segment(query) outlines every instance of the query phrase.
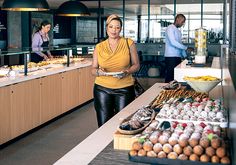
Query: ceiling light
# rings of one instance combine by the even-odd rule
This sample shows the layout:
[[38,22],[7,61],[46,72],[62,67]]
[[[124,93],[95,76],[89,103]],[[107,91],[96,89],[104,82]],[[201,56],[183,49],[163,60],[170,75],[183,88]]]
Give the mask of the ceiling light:
[[90,14],[89,10],[88,9],[84,4],[77,0],[73,0],[65,2],[59,6],[57,13],[58,16],[68,16],[72,17],[81,16],[89,16]]
[[44,11],[49,10],[49,6],[46,0],[4,0],[4,1],[2,5],[2,10],[17,11]]

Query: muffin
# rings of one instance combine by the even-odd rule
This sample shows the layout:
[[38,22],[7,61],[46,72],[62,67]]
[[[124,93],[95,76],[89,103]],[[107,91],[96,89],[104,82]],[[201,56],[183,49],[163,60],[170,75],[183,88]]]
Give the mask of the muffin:
[[204,149],[199,145],[198,145],[193,148],[193,152],[197,155],[199,155],[199,156],[203,154]]
[[218,149],[217,147],[216,154],[219,158],[225,157],[224,156],[226,155],[226,151],[224,147],[219,147]]
[[157,157],[160,158],[166,158],[166,153],[163,151],[161,151],[159,152]]
[[204,154],[200,156],[200,161],[203,162],[209,162],[210,161],[210,157],[208,155]]
[[191,154],[189,157],[189,160],[194,161],[199,161],[199,156],[195,154]]
[[183,151],[182,147],[178,144],[177,144],[173,147],[173,151],[177,153],[177,154],[181,154]]
[[207,155],[211,157],[216,154],[216,152],[214,148],[212,147],[207,147],[205,151]]
[[172,152],[172,146],[169,144],[164,144],[163,147],[163,151],[168,154],[168,153]]
[[158,152],[162,151],[162,145],[163,144],[157,143],[153,146],[153,151],[156,153],[160,153]]
[[178,159],[183,160],[188,160],[188,156],[184,155],[185,154],[180,154],[178,157]]
[[137,151],[141,149],[142,149],[142,144],[141,143],[137,141],[138,142],[134,142],[132,145],[132,150],[137,150]]
[[147,141],[143,143],[143,149],[146,151],[151,151],[153,149],[153,145],[152,142],[148,141]]
[[186,147],[188,144],[188,139],[186,138],[180,138],[178,141],[179,145],[182,147]]
[[178,156],[177,153],[173,152],[171,152],[168,154],[168,158],[171,159],[177,159]]
[[184,146],[183,152],[186,156],[190,156],[193,152],[193,150],[191,146],[186,146],[185,148]]
[[220,158],[217,156],[215,155],[211,157],[211,162],[214,163],[219,163],[220,162]]

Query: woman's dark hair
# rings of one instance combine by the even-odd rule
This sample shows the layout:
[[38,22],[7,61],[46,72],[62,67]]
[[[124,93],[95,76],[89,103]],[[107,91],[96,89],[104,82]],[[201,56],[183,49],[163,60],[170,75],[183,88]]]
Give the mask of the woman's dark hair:
[[41,30],[43,26],[50,25],[52,24],[48,21],[46,20],[44,20],[44,22],[43,20],[38,28],[37,32]]

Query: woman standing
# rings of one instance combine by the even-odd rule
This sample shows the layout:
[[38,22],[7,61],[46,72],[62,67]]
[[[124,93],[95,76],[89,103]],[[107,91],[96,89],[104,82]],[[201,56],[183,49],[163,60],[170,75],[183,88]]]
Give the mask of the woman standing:
[[37,63],[41,61],[53,58],[53,57],[49,51],[43,53],[42,51],[45,46],[47,48],[49,45],[49,39],[48,32],[50,31],[51,27],[51,26],[50,22],[49,22],[45,20],[45,21],[42,22],[39,28],[34,34],[32,40],[32,50],[36,53],[32,53],[31,56],[31,61]]
[[[94,88],[94,102],[95,108],[97,115],[98,126],[100,127],[102,125],[132,101],[133,101],[135,97],[134,90],[134,80],[132,77],[132,73],[138,71],[140,66],[138,57],[136,47],[133,40],[120,37],[120,33],[122,28],[122,22],[120,18],[116,15],[111,15],[107,18],[106,25],[106,31],[109,38],[96,45],[93,55],[92,74],[96,76]],[[119,74],[111,74],[115,72],[119,72]]]

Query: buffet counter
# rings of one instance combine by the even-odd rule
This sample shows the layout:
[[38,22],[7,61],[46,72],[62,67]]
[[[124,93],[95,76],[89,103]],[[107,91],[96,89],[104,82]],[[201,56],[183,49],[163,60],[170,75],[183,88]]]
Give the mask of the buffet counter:
[[188,61],[186,60],[185,60],[176,67],[175,66],[174,73],[174,79],[178,81],[179,82],[185,82],[185,80],[183,80],[184,76],[189,76],[191,77],[196,76],[209,75],[223,79],[223,85],[226,83],[224,82],[230,78],[229,70],[228,72],[227,66],[223,66],[223,72],[222,72],[220,64],[220,57],[214,57],[211,63],[212,64],[207,64],[207,65],[203,67],[199,67],[188,65],[187,66]]
[[92,59],[85,59],[85,60],[73,63],[68,67],[61,64],[53,65],[50,68],[40,67],[37,70],[28,72],[26,77],[22,72],[17,75],[11,75],[0,78],[0,106],[1,104],[0,113],[0,145],[1,145],[43,124],[80,105],[92,99],[93,97],[93,93],[94,77],[91,73],[91,69]]
[[[90,163],[91,164],[110,164],[112,161],[112,164],[133,164],[133,162],[129,162],[128,157],[128,151],[122,151],[114,150],[112,143],[113,139],[113,135],[116,131],[121,121],[138,110],[139,108],[150,104],[156,97],[160,92],[164,83],[156,83],[143,94],[131,103],[120,112],[101,127],[74,148],[55,163],[55,165],[63,165],[67,164],[74,165],[80,164],[81,165]],[[216,87],[218,88],[213,89],[210,95],[213,99],[215,95],[217,98],[221,92],[220,86]]]

